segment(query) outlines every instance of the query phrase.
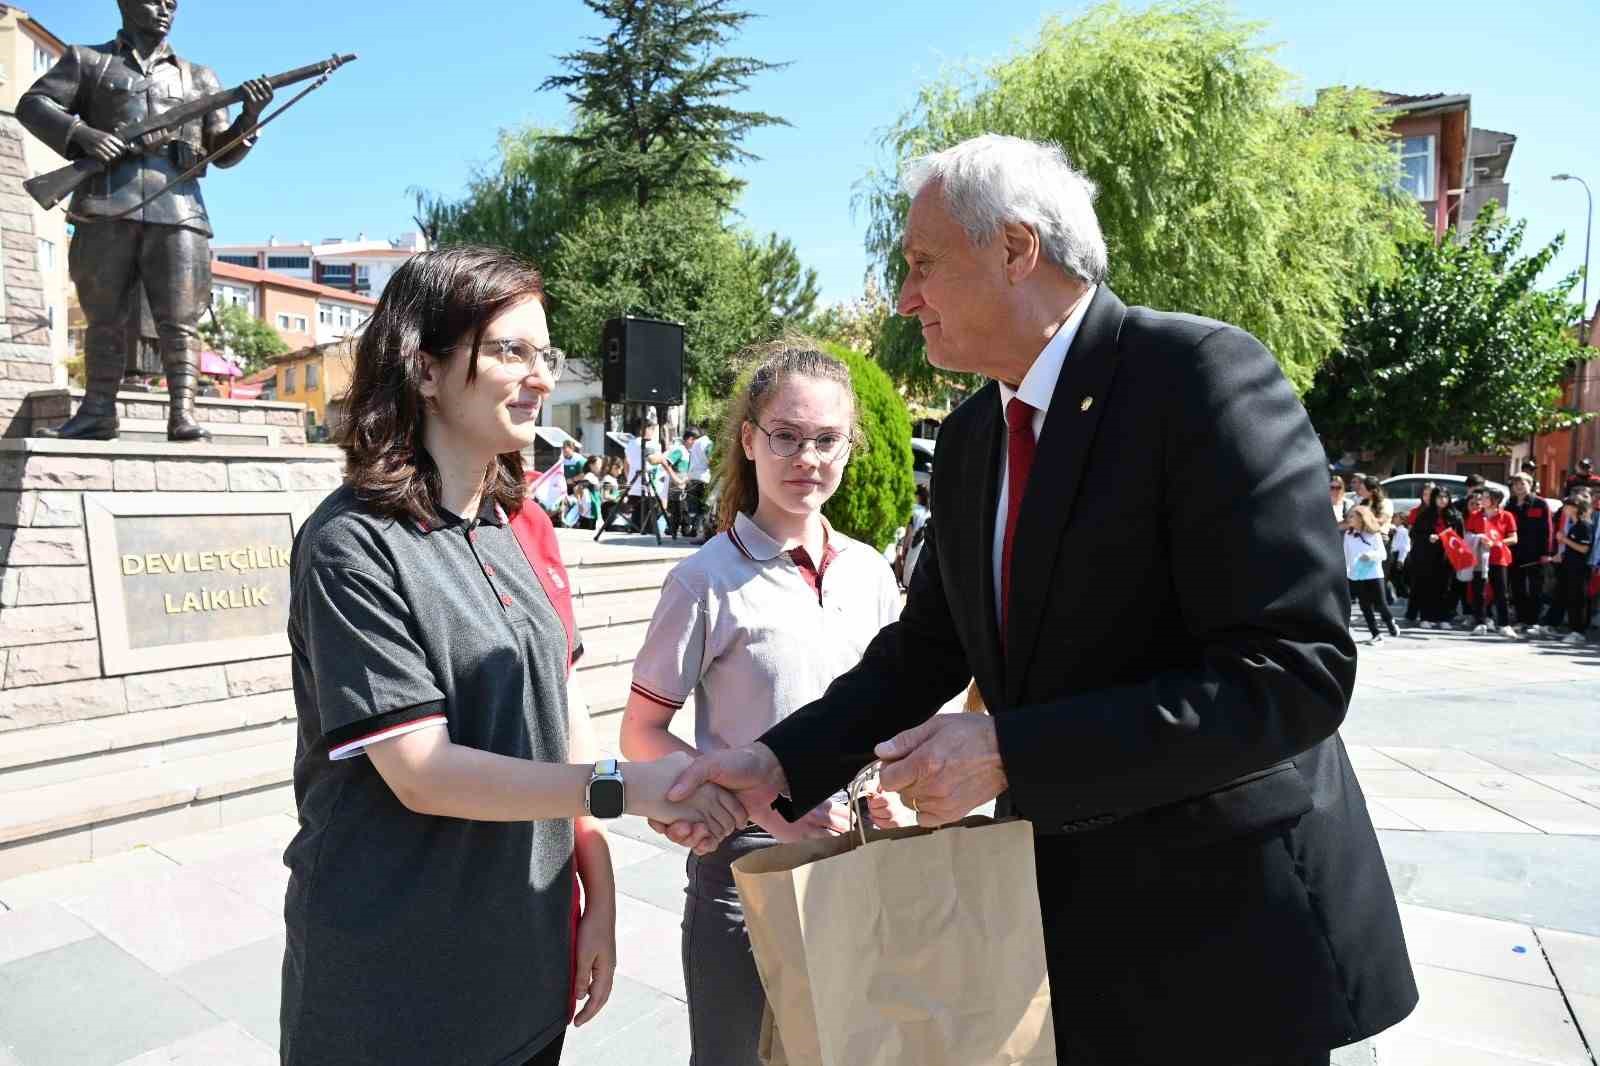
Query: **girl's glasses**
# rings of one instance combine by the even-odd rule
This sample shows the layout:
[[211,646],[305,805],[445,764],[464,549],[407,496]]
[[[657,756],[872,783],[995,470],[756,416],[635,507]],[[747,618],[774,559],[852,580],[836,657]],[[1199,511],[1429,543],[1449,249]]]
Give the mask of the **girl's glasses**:
[[567,357],[564,351],[555,347],[540,347],[520,338],[496,338],[483,340],[480,344],[479,354],[493,359],[503,367],[523,367],[525,373],[532,373],[536,362],[543,362],[553,382],[559,380],[563,372]]
[[773,455],[780,458],[788,458],[797,454],[808,441],[814,446],[818,459],[824,462],[835,462],[849,452],[851,441],[849,434],[833,431],[825,431],[814,437],[806,437],[794,430],[785,428],[770,431],[752,420],[752,425],[766,435],[768,447]]

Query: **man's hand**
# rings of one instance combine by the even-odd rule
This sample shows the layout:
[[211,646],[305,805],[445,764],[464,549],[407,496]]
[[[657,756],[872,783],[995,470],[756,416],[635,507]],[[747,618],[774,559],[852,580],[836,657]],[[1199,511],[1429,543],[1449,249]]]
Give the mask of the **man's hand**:
[[876,747],[875,754],[884,763],[879,780],[883,790],[896,792],[915,811],[919,825],[936,826],[956,821],[1007,789],[1008,783],[999,753],[993,718],[982,713],[940,714]]
[[246,97],[242,108],[244,116],[254,122],[270,103],[274,96],[274,91],[267,77],[262,77],[246,81],[241,87]]
[[[747,822],[746,808],[730,791],[716,784],[701,783],[689,788],[680,788],[684,777],[694,764],[687,754],[679,752],[652,761],[628,763],[623,768],[627,813],[643,815],[653,823],[677,824],[693,827],[701,839],[710,841],[712,848]],[[667,796],[669,787],[676,798]]]
[[129,152],[129,145],[114,134],[99,130],[85,124],[80,124],[72,132],[71,139],[87,156],[109,164]]
[[[679,802],[709,784],[731,792],[745,811],[766,811],[779,793],[787,789],[787,778],[780,763],[770,749],[759,742],[744,748],[729,749],[702,756],[681,772],[666,797],[669,802]],[[652,827],[675,842],[688,846],[698,854],[706,854],[715,849],[721,838],[712,839],[704,828],[682,819],[651,818]]]

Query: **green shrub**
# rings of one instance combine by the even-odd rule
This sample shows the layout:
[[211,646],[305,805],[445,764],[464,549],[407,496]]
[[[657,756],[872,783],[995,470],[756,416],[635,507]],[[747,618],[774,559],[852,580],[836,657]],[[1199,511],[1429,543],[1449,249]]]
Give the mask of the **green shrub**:
[[858,405],[863,440],[852,453],[839,488],[823,510],[838,531],[880,549],[888,545],[897,527],[905,524],[914,502],[910,419],[905,405],[885,371],[865,356],[838,345],[827,344],[823,347],[849,367]]

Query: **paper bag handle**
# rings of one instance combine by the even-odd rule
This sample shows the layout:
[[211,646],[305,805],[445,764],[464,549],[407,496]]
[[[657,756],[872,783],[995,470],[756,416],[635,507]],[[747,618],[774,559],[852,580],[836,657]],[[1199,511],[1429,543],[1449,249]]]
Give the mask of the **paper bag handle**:
[[874,760],[865,766],[851,781],[848,791],[851,830],[858,834],[862,845],[868,844],[867,828],[865,820],[861,818],[859,803],[862,791],[870,781],[877,777],[881,767],[881,761]]

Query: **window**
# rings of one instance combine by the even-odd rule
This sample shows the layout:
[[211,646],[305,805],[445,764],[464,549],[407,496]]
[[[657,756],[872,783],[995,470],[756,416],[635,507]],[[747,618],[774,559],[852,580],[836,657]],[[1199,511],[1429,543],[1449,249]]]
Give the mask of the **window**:
[[54,253],[55,249],[54,243],[40,236],[37,240],[37,260],[38,268],[41,273],[50,273],[54,271],[55,263]]
[[1402,170],[1401,183],[1403,189],[1420,201],[1430,201],[1436,199],[1434,186],[1435,164],[1435,136],[1425,135],[1404,137],[1399,143],[1399,152]]
[[279,329],[286,330],[290,329],[290,316],[283,313],[276,314],[276,324]]
[[362,291],[370,290],[371,286],[370,267],[366,265],[357,265],[355,269],[355,288]]
[[310,256],[275,256],[269,255],[267,259],[267,270],[310,270]]
[[295,374],[295,367],[289,366],[283,370],[283,392],[290,395],[296,391]]
[[344,287],[350,284],[354,276],[354,267],[349,264],[320,264],[321,278],[324,283],[338,287]]
[[42,45],[35,43],[33,50],[33,70],[35,74],[43,74],[53,67],[56,61],[54,54]]
[[348,307],[340,307],[338,310],[338,324],[340,328],[347,329],[351,327],[352,323],[352,310]]
[[254,268],[258,267],[258,257],[254,255],[228,254],[219,254],[217,259],[221,262],[242,267]]
[[304,316],[296,316],[293,318],[295,331],[302,333],[308,332],[308,319]]
[[309,391],[317,388],[319,375],[317,365],[313,363],[305,365],[305,388]]
[[332,308],[326,305],[320,305],[318,311],[318,320],[320,325],[331,325],[333,322],[333,312]]

